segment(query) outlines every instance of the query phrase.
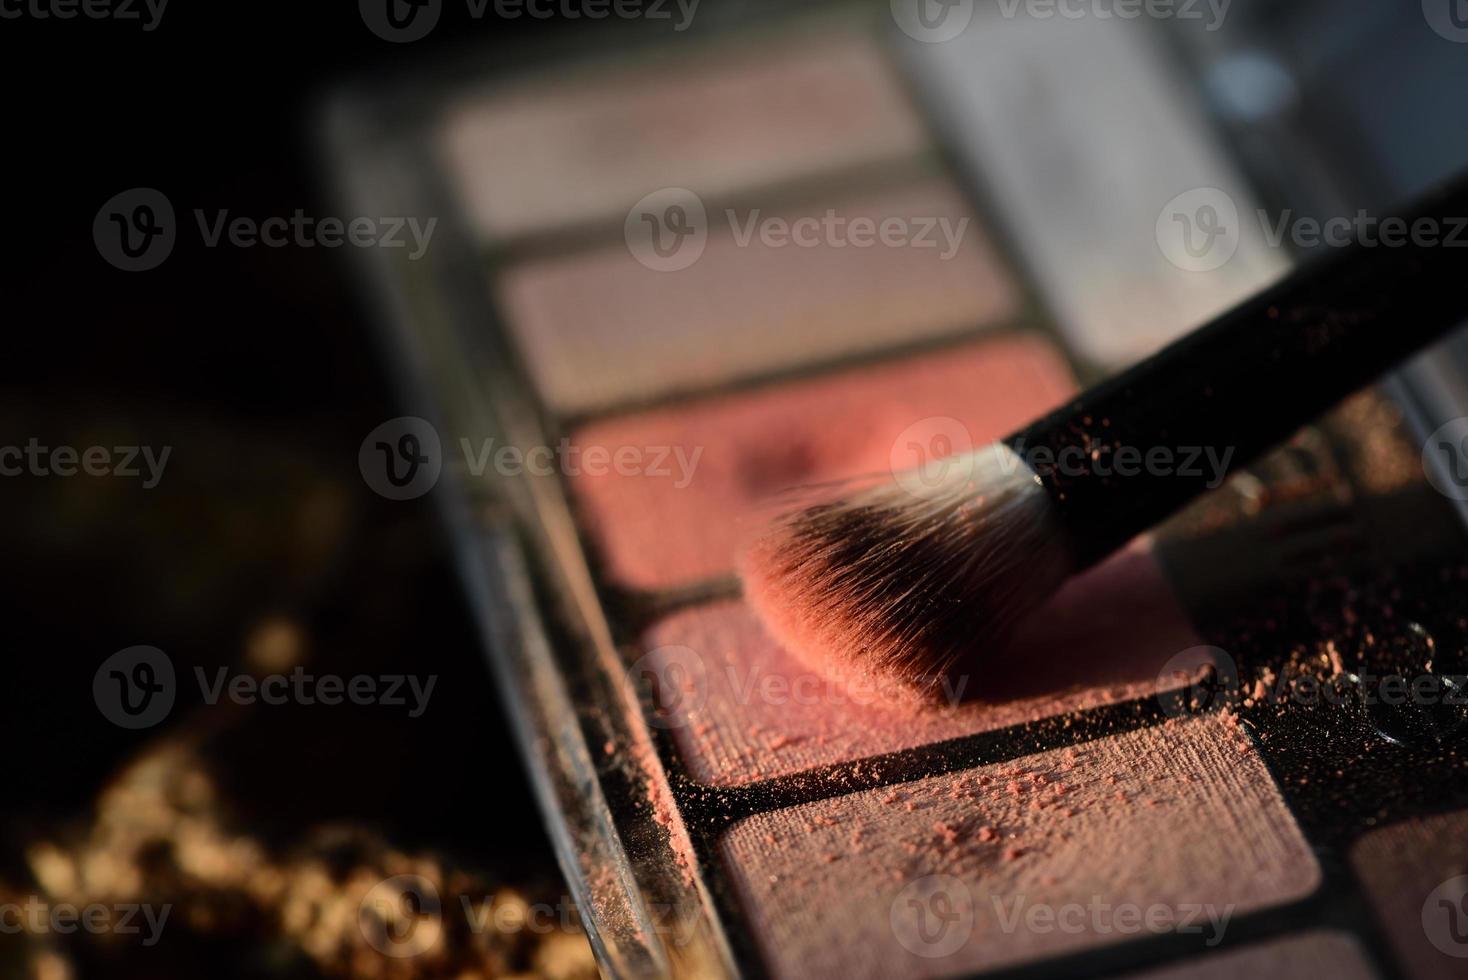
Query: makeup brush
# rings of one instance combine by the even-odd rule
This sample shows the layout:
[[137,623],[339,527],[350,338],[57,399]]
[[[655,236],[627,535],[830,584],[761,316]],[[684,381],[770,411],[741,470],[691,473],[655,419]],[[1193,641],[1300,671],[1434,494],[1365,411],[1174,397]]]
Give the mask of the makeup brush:
[[[1460,178],[1380,229],[1393,241],[1359,229],[1354,243],[1301,267],[1273,286],[1049,415],[997,443],[887,479],[837,485],[795,502],[758,530],[740,557],[746,594],[778,639],[806,660],[895,677],[925,688],[958,669],[975,669],[974,655],[994,656],[1016,622],[1050,596],[1068,577],[1101,561],[1235,470],[1468,317],[1468,246],[1468,233],[1468,179]],[[1225,471],[1200,467],[1148,472],[1149,449],[1210,449]]]

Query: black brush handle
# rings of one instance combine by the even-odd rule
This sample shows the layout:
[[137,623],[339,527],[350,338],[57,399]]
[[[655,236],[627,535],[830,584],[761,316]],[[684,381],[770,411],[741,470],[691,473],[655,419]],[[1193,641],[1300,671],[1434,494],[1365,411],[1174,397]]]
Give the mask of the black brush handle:
[[[1218,477],[1252,460],[1468,317],[1468,178],[1466,174],[1399,215],[1409,231],[1426,219],[1435,222],[1439,244],[1428,244],[1420,235],[1393,246],[1361,240],[1303,266],[1267,290],[1005,440],[1035,468],[1071,541],[1080,568],[1097,562],[1215,484]],[[1181,466],[1193,447],[1212,450],[1217,461],[1230,451],[1226,467],[1210,467],[1206,454],[1193,461],[1196,473]]]

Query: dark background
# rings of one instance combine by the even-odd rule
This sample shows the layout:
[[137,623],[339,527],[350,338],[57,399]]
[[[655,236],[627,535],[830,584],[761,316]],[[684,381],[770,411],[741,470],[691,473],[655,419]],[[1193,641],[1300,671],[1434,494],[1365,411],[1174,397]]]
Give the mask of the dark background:
[[[332,82],[557,29],[554,21],[473,22],[451,1],[429,39],[395,46],[370,34],[351,3],[250,4],[173,0],[152,33],[136,21],[0,19],[0,90],[4,90],[3,380],[0,384],[0,444],[173,446],[162,483],[146,491],[135,478],[0,478],[0,620],[3,624],[0,731],[8,748],[0,790],[0,881],[23,894],[34,891],[23,854],[34,841],[85,832],[98,791],[121,765],[161,738],[200,737],[227,799],[228,820],[285,850],[316,826],[349,822],[408,850],[437,853],[503,880],[555,881],[554,864],[428,498],[396,503],[373,495],[357,472],[357,447],[366,433],[399,412],[340,249],[204,247],[192,224],[194,207],[253,217],[331,214],[313,155],[313,108]],[[180,701],[158,729],[128,733],[105,721],[91,698],[92,675],[105,657],[134,643],[161,647],[185,676],[197,665],[235,664],[272,623],[294,637],[309,667],[342,673],[399,671],[440,675],[429,709],[419,720],[375,708],[296,706],[208,719],[192,683],[180,682]],[[100,258],[90,232],[97,209],[114,194],[139,185],[163,191],[178,213],[179,243],[159,269],[121,272]],[[253,974],[260,965],[221,956],[209,972]]]

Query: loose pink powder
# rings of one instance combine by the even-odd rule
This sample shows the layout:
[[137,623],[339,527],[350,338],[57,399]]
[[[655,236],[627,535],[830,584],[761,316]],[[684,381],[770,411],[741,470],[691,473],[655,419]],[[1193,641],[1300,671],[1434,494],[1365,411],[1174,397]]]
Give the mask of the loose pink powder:
[[[683,682],[661,686],[663,714],[695,779],[715,784],[738,784],[1036,720],[1154,693],[1169,658],[1199,642],[1144,540],[1070,584],[1023,625],[992,671],[970,678],[957,703],[918,704],[899,685],[814,671],[772,640],[746,605],[731,600],[681,612],[661,621],[645,634],[641,644],[653,673]],[[1175,686],[1170,672],[1161,683]]]
[[[954,975],[1006,966],[1146,936],[1146,921],[1179,924],[1195,905],[1237,918],[1253,910],[1294,901],[1314,891],[1322,878],[1317,863],[1257,753],[1234,751],[1241,735],[1217,716],[1209,716],[1108,737],[1073,749],[1046,752],[1012,762],[922,780],[896,788],[913,808],[888,803],[892,790],[876,789],[751,817],[731,830],[720,846],[771,972],[781,978]],[[1142,927],[1110,916],[1125,903],[1143,910]],[[1109,777],[1114,776],[1128,799],[1117,800]],[[1157,799],[1152,808],[1130,802],[1144,795]],[[862,851],[847,843],[860,830]],[[1205,935],[1213,927],[1200,909]]]
[[647,589],[669,587],[732,573],[742,529],[741,521],[780,492],[800,485],[907,468],[926,461],[918,453],[948,454],[997,439],[1059,404],[1076,390],[1070,373],[1055,348],[1036,336],[1012,335],[766,389],[588,425],[574,434],[573,442],[582,456],[593,447],[614,456],[619,449],[637,450],[651,469],[655,452],[667,474],[603,465],[596,474],[580,471],[571,487],[610,577],[624,585]]

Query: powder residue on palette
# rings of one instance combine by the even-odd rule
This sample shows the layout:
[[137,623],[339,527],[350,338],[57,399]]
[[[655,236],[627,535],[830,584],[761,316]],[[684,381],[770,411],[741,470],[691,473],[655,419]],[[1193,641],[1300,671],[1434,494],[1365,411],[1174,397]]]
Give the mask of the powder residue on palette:
[[[1319,884],[1320,870],[1257,753],[1237,749],[1248,741],[1230,720],[1215,715],[1164,724],[1008,762],[828,799],[746,819],[730,832],[721,845],[771,972],[778,977],[926,976],[933,961],[915,946],[923,903],[911,900],[939,888],[951,908],[971,911],[971,932],[944,955],[945,972],[958,973],[996,968],[1136,937],[1097,924],[1098,906],[1169,910],[1171,924],[1196,905],[1205,927],[1225,928],[1228,917],[1301,898]],[[1029,928],[1027,911],[1034,906],[1083,910],[1076,929]]]
[[[944,455],[997,439],[1059,404],[1076,390],[1070,372],[1055,348],[1036,336],[1012,335],[764,389],[588,425],[573,434],[573,443],[581,452],[590,447],[663,447],[666,473],[579,472],[570,487],[608,574],[617,583],[643,589],[668,588],[732,573],[743,520],[788,488],[831,480],[884,473],[925,462],[925,453]],[[680,468],[677,460],[698,462]]]
[[[706,784],[735,785],[874,756],[965,735],[1048,719],[1061,723],[1068,712],[1150,695],[1173,679],[1165,667],[1176,654],[1200,643],[1144,540],[1066,587],[1052,602],[1021,627],[1013,643],[984,672],[952,678],[948,701],[922,704],[899,682],[813,670],[773,641],[746,605],[731,601],[689,609],[657,622],[641,639],[651,668],[684,678],[686,685],[668,693],[661,724],[670,728],[693,778]],[[873,776],[857,769],[852,778]]]

